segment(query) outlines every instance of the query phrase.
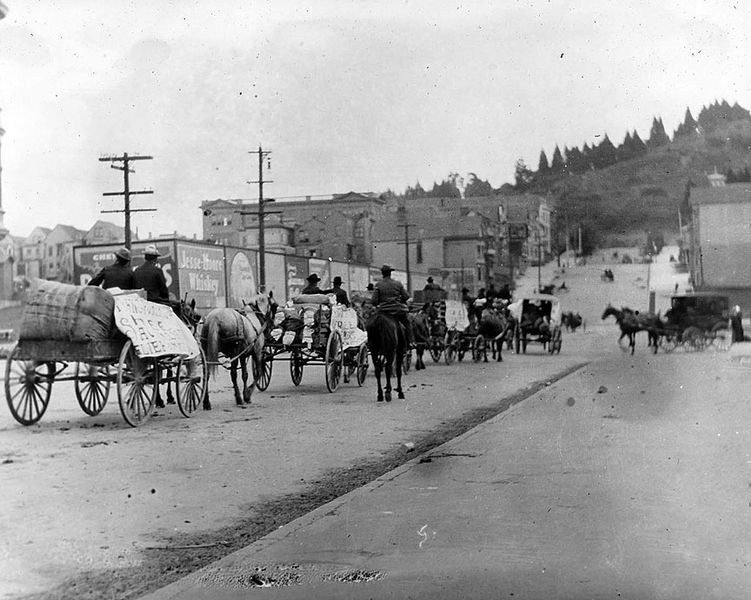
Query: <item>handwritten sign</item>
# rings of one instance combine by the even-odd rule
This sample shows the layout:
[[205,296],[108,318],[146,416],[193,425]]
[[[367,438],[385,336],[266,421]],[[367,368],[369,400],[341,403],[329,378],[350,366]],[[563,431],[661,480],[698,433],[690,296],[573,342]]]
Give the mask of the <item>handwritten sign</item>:
[[118,329],[131,339],[135,347],[137,355],[142,358],[158,357],[168,355],[176,355],[191,359],[199,355],[198,344],[186,327],[168,306],[147,301],[135,294],[115,295],[115,319]]
[[450,329],[464,330],[469,326],[469,322],[466,309],[464,305],[461,301],[451,300],[446,300],[445,318],[446,326]]
[[337,305],[332,306],[331,323],[332,330],[337,331],[341,334],[344,349],[359,346],[367,341],[367,333],[358,328],[358,320],[356,311],[352,308],[348,308],[342,305]]

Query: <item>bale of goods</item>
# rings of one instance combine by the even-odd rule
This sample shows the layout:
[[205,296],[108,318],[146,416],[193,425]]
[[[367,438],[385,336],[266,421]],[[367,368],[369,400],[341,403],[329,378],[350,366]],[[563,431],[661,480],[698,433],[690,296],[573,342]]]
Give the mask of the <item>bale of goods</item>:
[[68,342],[84,342],[110,338],[115,331],[114,318],[114,299],[106,290],[93,286],[76,286],[43,280],[39,280],[37,285],[29,291],[20,326],[19,340],[58,340]]

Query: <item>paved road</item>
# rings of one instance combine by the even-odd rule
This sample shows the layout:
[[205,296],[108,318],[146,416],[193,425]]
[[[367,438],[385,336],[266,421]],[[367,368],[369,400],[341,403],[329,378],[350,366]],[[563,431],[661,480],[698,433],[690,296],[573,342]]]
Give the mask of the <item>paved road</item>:
[[[746,599],[751,585],[751,520],[751,408],[745,394],[751,350],[743,345],[728,353],[692,353],[616,355],[606,350],[577,372],[549,386],[504,413],[361,488],[318,509],[244,549],[147,597],[151,600],[206,598],[521,598]],[[600,323],[588,339],[611,340]],[[616,279],[631,272],[619,268]],[[594,315],[595,305],[581,308]]]

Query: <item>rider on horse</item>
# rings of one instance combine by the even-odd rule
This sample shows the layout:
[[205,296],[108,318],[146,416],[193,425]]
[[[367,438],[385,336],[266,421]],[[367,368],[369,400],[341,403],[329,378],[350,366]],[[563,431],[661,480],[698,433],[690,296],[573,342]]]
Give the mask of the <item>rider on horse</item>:
[[401,282],[391,278],[391,273],[394,269],[390,266],[385,264],[381,267],[382,279],[375,284],[375,288],[373,292],[371,301],[377,312],[384,314],[401,323],[405,330],[407,346],[411,346],[413,339],[411,328],[408,317],[409,311],[407,304],[409,295]]

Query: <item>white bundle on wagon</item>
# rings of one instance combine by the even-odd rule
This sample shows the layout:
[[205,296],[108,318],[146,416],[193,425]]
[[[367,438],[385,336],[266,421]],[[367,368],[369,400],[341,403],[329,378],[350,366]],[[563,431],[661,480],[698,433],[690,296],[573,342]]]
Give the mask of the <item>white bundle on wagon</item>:
[[71,342],[84,342],[109,339],[115,333],[114,313],[114,298],[107,291],[95,286],[78,286],[43,280],[35,280],[27,294],[27,302],[24,308],[19,333],[19,340],[57,340]]

